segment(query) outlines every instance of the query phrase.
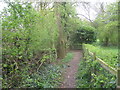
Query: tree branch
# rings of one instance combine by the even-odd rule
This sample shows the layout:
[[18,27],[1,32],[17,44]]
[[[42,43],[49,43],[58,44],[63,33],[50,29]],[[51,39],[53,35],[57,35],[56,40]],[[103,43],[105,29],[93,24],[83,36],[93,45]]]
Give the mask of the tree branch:
[[82,16],[88,20],[93,23],[93,20],[89,19],[89,18],[82,14],[76,14]]

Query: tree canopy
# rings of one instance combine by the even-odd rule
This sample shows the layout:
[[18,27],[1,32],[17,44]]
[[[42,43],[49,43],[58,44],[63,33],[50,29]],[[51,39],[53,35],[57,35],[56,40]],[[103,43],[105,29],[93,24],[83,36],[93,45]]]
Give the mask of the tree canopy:
[[106,45],[106,46],[109,45],[118,45],[118,14],[119,16],[118,11],[118,3],[113,3],[109,5],[107,5],[107,6],[105,10],[106,11],[104,11],[100,14],[98,16],[94,22],[97,23],[97,30],[98,34],[97,34],[99,41],[100,39],[101,44]]

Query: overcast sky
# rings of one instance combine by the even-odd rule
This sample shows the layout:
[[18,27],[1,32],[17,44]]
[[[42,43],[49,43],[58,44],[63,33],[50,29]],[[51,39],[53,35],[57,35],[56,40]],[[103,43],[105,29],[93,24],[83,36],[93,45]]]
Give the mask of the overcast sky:
[[[96,18],[97,14],[97,12],[92,8],[96,8],[93,6],[96,5],[97,7],[96,3],[103,2],[104,2],[104,5],[108,5],[108,4],[118,1],[116,0],[103,0],[105,1],[101,0],[97,1],[99,0],[91,0],[93,1],[89,0],[85,0],[90,2],[90,9],[89,7],[90,15],[90,19],[93,20]],[[82,14],[86,16],[84,17],[79,15],[82,19],[86,19],[84,18],[86,17],[89,18],[85,11],[84,7],[81,5],[77,7],[76,6],[76,10],[78,14]]]
[[[84,1],[85,2],[89,2],[93,5],[97,3],[95,2],[103,2],[107,3],[105,2],[110,3],[118,1],[116,0],[70,0],[73,2],[79,2]],[[82,14],[86,16],[87,18],[88,16],[84,10],[85,9],[81,6],[77,6],[76,9],[76,10],[78,14]],[[92,9],[90,7],[90,19],[93,20],[95,19],[97,13]],[[8,7],[7,6],[3,1],[4,0],[0,0],[0,11],[2,11],[4,7]],[[49,1],[62,1],[60,0],[46,0]],[[83,20],[84,18],[84,17],[79,15]],[[70,1],[68,0],[61,0],[64,1]],[[25,1],[26,0],[24,0],[24,1]],[[35,1],[37,0],[34,0]],[[42,0],[42,1],[43,1],[44,0]],[[32,0],[31,0],[31,1],[32,1]]]

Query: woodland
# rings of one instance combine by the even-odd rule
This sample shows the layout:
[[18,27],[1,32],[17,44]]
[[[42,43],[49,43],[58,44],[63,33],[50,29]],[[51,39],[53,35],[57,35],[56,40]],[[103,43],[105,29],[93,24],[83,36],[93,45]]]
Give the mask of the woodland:
[[[61,88],[61,85],[65,78],[63,74],[67,68],[71,67],[70,65],[74,64],[75,67],[71,68],[71,71],[78,66],[77,73],[74,75],[75,87],[66,87],[69,88],[111,88],[109,89],[115,88],[120,85],[120,63],[118,60],[118,48],[119,44],[118,39],[119,17],[119,12],[118,7],[120,4],[119,2],[115,2],[107,4],[103,2],[97,2],[93,9],[97,14],[96,18],[93,21],[90,17],[90,13],[89,8],[91,8],[91,2],[33,2],[13,1],[5,0],[4,3],[8,4],[0,14],[1,19],[2,39],[2,47],[0,48],[2,52],[2,75],[0,75],[0,79],[2,82],[2,88],[40,88],[38,89],[45,88]],[[95,53],[95,57],[102,59],[105,63],[106,67],[114,68],[118,73],[118,76],[112,74],[103,67],[101,65],[98,61],[93,59],[87,52],[89,51]],[[71,63],[69,66],[68,63],[74,60],[75,54],[76,50],[80,52],[81,58],[78,57],[78,65]],[[76,7],[80,7],[78,6],[83,6],[85,11],[88,16],[82,15],[77,12]],[[82,16],[83,18],[79,17]]]

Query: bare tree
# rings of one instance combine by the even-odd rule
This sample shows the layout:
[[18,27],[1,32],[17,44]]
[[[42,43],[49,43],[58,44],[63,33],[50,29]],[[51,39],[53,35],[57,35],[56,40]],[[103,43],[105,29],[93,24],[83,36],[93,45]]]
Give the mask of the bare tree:
[[84,17],[86,19],[92,23],[93,23],[93,20],[91,18],[91,13],[93,10],[96,14],[96,16],[106,11],[104,10],[105,8],[105,3],[103,2],[89,3],[91,2],[79,2],[75,5],[81,8],[80,9],[84,11],[86,13],[84,14],[80,13],[82,14],[79,13],[76,15]]

